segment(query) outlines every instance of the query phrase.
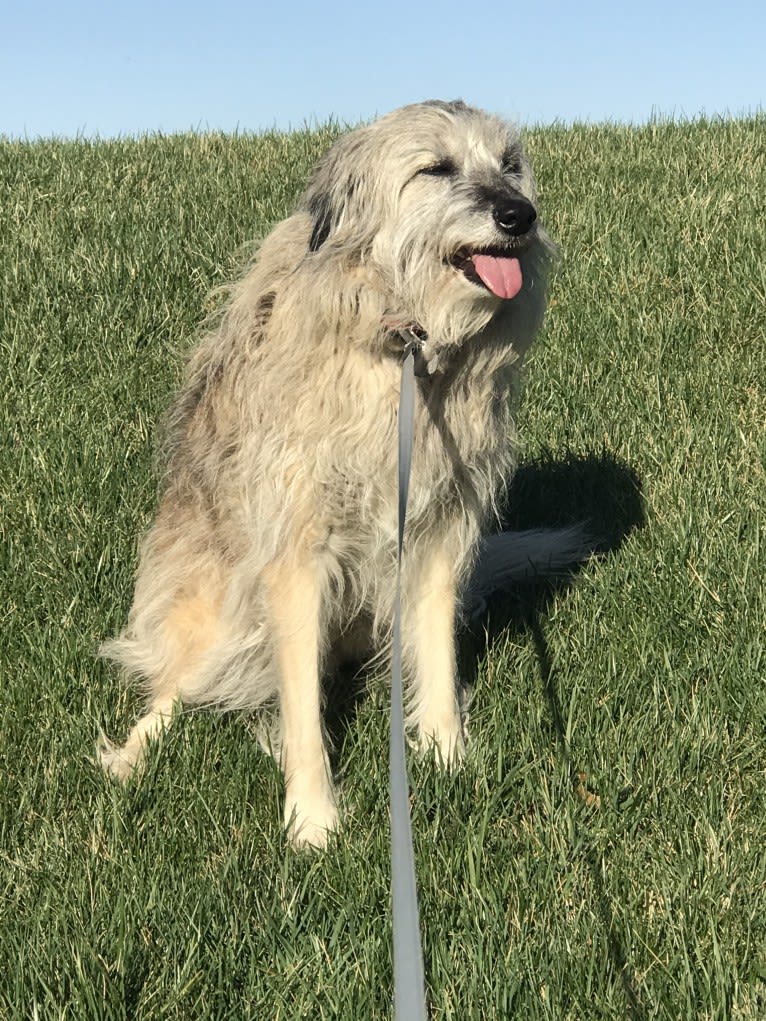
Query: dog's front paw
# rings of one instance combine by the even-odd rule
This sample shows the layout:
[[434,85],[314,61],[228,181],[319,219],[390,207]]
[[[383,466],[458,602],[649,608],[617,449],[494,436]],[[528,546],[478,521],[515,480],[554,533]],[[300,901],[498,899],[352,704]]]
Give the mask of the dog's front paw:
[[422,721],[418,729],[418,749],[421,754],[433,754],[441,766],[449,771],[453,771],[459,767],[465,756],[465,734],[460,718],[456,717],[447,721],[435,721],[429,724]]
[[326,844],[330,834],[337,828],[339,819],[337,807],[332,791],[322,791],[308,796],[299,794],[288,787],[285,804],[284,821],[288,837],[293,847],[322,849]]

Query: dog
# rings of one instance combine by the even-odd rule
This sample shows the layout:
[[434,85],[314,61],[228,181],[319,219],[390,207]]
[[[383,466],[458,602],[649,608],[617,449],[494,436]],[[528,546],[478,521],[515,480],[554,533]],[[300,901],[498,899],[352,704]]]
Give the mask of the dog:
[[[450,767],[462,758],[466,746],[456,670],[456,632],[479,552],[517,463],[512,398],[522,362],[544,316],[547,274],[555,248],[539,221],[533,173],[516,131],[503,120],[460,102],[429,101],[402,108],[340,138],[317,164],[294,213],[274,228],[193,353],[164,433],[162,494],[156,518],[141,547],[134,599],[125,631],[101,651],[146,685],[147,708],[121,748],[102,739],[99,759],[106,770],[124,780],[141,763],[148,741],[169,725],[176,704],[264,712],[273,722],[269,741],[285,775],[284,824],[294,845],[322,846],[339,822],[322,720],[322,685],[331,663],[364,649],[387,651],[390,640],[397,562],[397,409],[401,363],[407,341],[417,340],[417,395],[410,497],[402,578],[404,667],[408,686],[407,713],[419,746]],[[509,557],[518,565],[534,558],[540,536]]]

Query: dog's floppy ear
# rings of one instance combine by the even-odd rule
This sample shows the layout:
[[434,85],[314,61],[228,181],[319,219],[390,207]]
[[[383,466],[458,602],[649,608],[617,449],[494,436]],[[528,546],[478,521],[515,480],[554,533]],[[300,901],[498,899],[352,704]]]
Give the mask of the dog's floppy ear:
[[309,196],[307,202],[308,210],[311,215],[313,223],[312,231],[309,242],[309,250],[314,253],[323,245],[329,235],[333,225],[333,212],[330,197],[326,194],[316,193]]
[[354,176],[344,169],[343,161],[332,158],[335,154],[331,152],[318,166],[304,197],[304,203],[312,218],[312,231],[309,242],[310,252],[316,252],[342,224],[345,228],[350,240],[355,219],[355,200],[359,185]]
[[316,165],[300,204],[311,215],[312,227],[309,242],[309,252],[317,252],[335,233],[346,249],[352,251],[362,251],[376,230],[375,216],[370,215],[375,206],[370,194],[365,202],[365,182],[357,167],[365,165],[365,136],[358,132],[335,144]]

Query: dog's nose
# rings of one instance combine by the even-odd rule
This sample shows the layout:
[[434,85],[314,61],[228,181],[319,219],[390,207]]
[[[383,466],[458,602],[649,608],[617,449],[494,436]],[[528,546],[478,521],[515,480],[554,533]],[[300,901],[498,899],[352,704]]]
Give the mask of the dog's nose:
[[497,200],[493,208],[493,218],[498,227],[507,234],[516,237],[526,234],[536,219],[536,210],[529,202],[520,198],[502,198]]

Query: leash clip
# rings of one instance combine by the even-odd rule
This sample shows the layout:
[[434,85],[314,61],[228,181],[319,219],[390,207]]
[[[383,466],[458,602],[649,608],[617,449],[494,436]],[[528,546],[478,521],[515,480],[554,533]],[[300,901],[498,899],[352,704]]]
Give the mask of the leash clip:
[[431,376],[438,372],[438,354],[434,353],[429,357],[425,349],[428,339],[425,334],[420,334],[410,325],[400,328],[400,336],[405,340],[404,357],[405,360],[411,352],[414,358],[414,374],[420,378]]

